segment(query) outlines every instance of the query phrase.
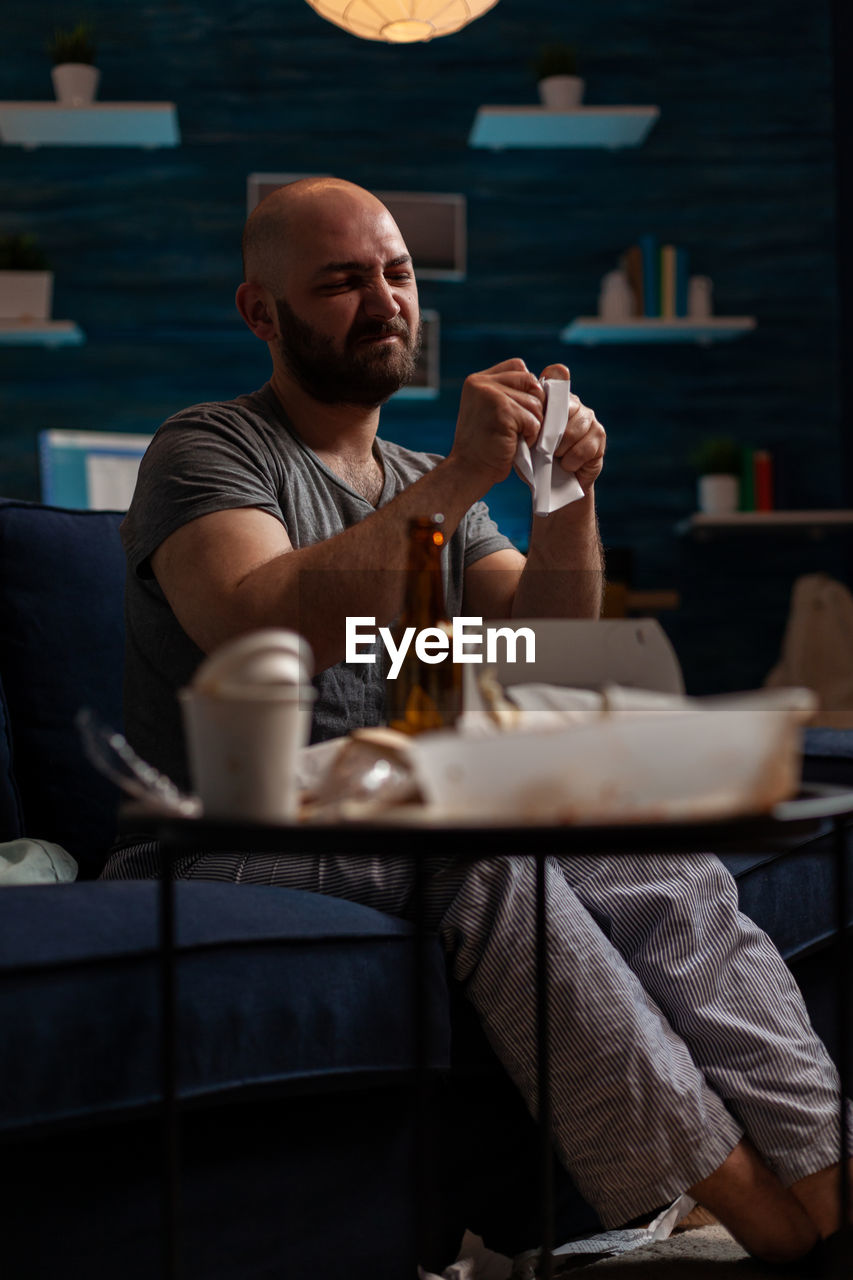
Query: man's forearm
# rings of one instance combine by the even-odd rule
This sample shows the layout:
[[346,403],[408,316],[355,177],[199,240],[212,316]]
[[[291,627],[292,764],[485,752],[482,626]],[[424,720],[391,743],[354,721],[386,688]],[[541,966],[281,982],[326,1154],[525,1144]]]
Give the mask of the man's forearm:
[[463,471],[445,460],[389,503],[342,533],[303,549],[290,551],[252,570],[237,589],[241,604],[256,625],[288,625],[310,639],[319,670],[344,657],[346,617],[374,616],[380,626],[391,621],[401,608],[408,549],[408,523],[411,518],[443,513],[448,538],[478,495]]
[[546,617],[599,618],[602,605],[604,581],[604,559],[595,511],[594,496],[591,491],[586,497],[547,516],[534,516],[526,565],[513,600],[513,617]]

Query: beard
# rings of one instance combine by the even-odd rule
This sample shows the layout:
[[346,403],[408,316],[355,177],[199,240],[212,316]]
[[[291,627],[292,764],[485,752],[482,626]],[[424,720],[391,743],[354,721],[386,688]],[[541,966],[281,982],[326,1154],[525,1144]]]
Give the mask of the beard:
[[[366,320],[354,325],[347,337],[343,352],[338,350],[334,341],[300,319],[284,299],[277,299],[276,306],[281,332],[278,349],[286,369],[312,398],[324,404],[349,404],[372,408],[381,405],[414,377],[421,348],[422,326],[419,316],[414,333],[400,314],[388,322]],[[360,344],[361,338],[397,334],[402,341],[377,346]]]

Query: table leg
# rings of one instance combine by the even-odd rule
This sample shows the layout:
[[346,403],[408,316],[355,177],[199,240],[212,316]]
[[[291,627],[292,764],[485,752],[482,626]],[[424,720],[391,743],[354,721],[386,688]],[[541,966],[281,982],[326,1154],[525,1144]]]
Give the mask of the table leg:
[[548,954],[546,880],[546,854],[536,854],[536,905],[536,1009],[538,1117],[540,1152],[540,1240],[541,1256],[539,1274],[542,1280],[550,1280],[553,1274],[554,1208],[551,1093],[550,1088],[550,1036],[548,998]]
[[413,984],[414,988],[413,1019],[413,1048],[415,1073],[414,1090],[414,1159],[413,1182],[415,1200],[414,1209],[414,1235],[418,1265],[426,1263],[428,1245],[430,1182],[430,1173],[434,1171],[427,1147],[428,1139],[427,1112],[428,1101],[427,1078],[427,1060],[429,1036],[429,1008],[427,982],[427,952],[428,938],[425,920],[424,864],[422,852],[418,851],[413,856],[412,905],[414,928]]
[[836,953],[838,1057],[841,1103],[839,1132],[840,1138],[840,1181],[842,1246],[839,1252],[838,1280],[846,1280],[853,1272],[853,1227],[849,1212],[850,1182],[849,1169],[850,1145],[847,1121],[847,1100],[853,1092],[853,1086],[850,1041],[853,1016],[853,1003],[851,995],[851,967],[853,960],[850,919],[851,903],[847,830],[844,816],[834,817],[833,826],[835,855],[836,925],[835,947]]
[[159,900],[160,904],[160,959],[162,1138],[161,1197],[162,1267],[163,1280],[180,1280],[180,1261],[179,1222],[180,1217],[179,1150],[180,1138],[177,1099],[177,1022],[175,924],[175,884],[170,856],[165,852],[162,857]]

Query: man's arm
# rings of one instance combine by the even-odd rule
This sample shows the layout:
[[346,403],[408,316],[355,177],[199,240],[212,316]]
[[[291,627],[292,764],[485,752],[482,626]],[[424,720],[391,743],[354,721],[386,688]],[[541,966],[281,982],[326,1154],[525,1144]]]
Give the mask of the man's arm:
[[467,614],[484,618],[541,617],[598,618],[601,610],[604,580],[604,562],[595,513],[593,495],[591,491],[584,499],[546,517],[535,517],[528,557],[508,549],[485,556],[466,571],[464,606]]
[[181,626],[202,650],[208,653],[233,636],[266,626],[295,629],[310,642],[318,671],[342,659],[345,652],[345,617],[356,615],[376,616],[379,626],[388,623],[400,609],[408,542],[408,519],[441,510],[451,532],[479,494],[472,494],[472,484],[448,458],[385,506],[346,531],[304,549],[294,550],[284,527],[274,516],[254,508],[229,509],[203,516],[179,528],[158,547],[151,559],[153,572]]
[[532,442],[541,425],[543,398],[541,386],[520,360],[512,360],[466,379],[453,446],[448,457],[393,500],[344,532],[307,548],[294,550],[282,525],[273,516],[252,508],[221,511],[191,521],[166,538],[151,558],[152,571],[183,629],[207,653],[232,637],[260,627],[286,627],[299,631],[312,645],[318,671],[342,659],[345,652],[345,621],[348,616],[372,616],[385,625],[399,612],[407,554],[409,518],[443,512],[448,532],[453,532],[469,507],[510,471],[519,433]]
[[513,601],[513,615],[517,617],[547,617],[596,618],[600,617],[603,595],[604,563],[595,510],[593,489],[589,489],[583,498],[547,516],[534,517],[527,562]]

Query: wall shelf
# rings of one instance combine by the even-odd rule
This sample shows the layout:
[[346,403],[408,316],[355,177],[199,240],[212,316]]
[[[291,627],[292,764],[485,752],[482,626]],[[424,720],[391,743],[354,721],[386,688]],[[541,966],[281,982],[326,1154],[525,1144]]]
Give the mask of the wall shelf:
[[70,107],[54,102],[23,102],[0,102],[0,141],[7,145],[19,145],[27,149],[50,145],[69,146],[116,146],[154,148],[178,146],[180,138],[175,105],[171,103],[98,103],[77,107]]
[[789,531],[804,530],[818,537],[830,530],[853,527],[853,510],[846,509],[810,510],[777,510],[766,512],[737,512],[726,515],[711,515],[703,513],[694,513],[676,526],[676,532],[706,538],[714,536],[745,532],[779,533]]
[[512,148],[601,148],[615,149],[640,145],[660,115],[658,106],[613,106],[583,107],[568,111],[556,111],[540,107],[481,106],[478,110],[468,141],[470,146],[495,149]]
[[76,323],[66,320],[53,320],[24,322],[18,321],[0,320],[0,345],[21,346],[42,346],[51,347],[80,345],[86,342],[85,334]]
[[566,342],[588,345],[626,343],[697,343],[705,346],[713,342],[736,339],[756,328],[756,318],[749,316],[717,316],[701,320],[685,318],[670,319],[651,317],[615,322],[604,321],[596,317],[578,317],[560,332],[560,339]]

